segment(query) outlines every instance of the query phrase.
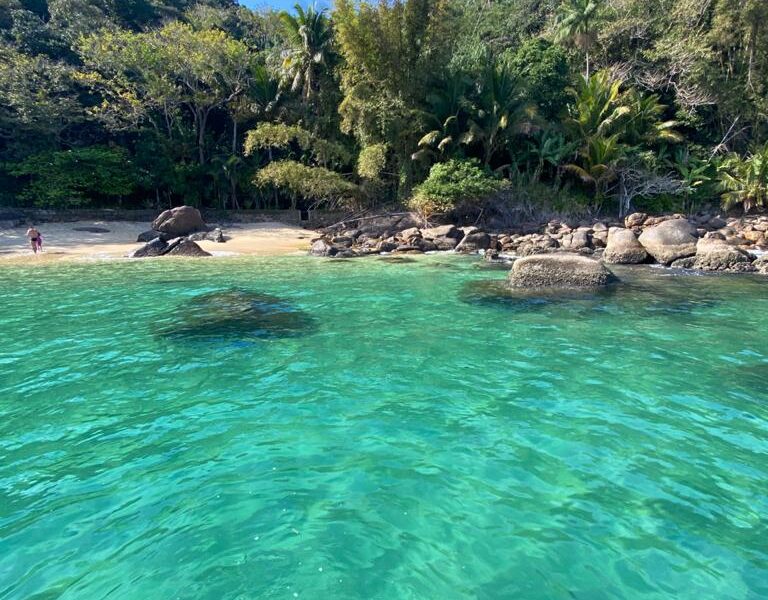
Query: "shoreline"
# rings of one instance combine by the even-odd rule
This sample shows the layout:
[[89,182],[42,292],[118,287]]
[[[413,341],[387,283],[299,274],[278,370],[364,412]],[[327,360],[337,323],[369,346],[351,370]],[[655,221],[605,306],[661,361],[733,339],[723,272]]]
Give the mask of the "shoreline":
[[[139,234],[152,228],[150,222],[110,221],[74,221],[76,222],[42,224],[39,228],[43,236],[43,253],[33,254],[26,236],[26,226],[0,229],[0,264],[45,264],[75,260],[122,259],[144,244],[135,240]],[[214,256],[274,256],[294,254],[309,251],[311,238],[315,235],[313,231],[277,222],[241,223],[220,226],[224,232],[226,241],[222,243],[206,240],[197,241],[198,245]]]

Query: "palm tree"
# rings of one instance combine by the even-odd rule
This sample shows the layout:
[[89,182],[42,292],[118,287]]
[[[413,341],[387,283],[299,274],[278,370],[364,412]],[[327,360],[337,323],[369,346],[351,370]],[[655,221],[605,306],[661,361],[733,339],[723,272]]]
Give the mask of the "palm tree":
[[313,4],[305,10],[297,3],[294,7],[296,12],[295,16],[283,11],[279,16],[292,49],[286,53],[283,63],[283,67],[292,81],[291,90],[296,91],[301,90],[303,99],[308,101],[317,91],[318,66],[326,64],[332,41],[332,32],[326,9],[317,10]]
[[742,203],[745,213],[755,207],[768,205],[768,143],[762,147],[754,150],[743,158],[737,155],[730,156],[723,162],[719,169],[719,181],[724,192],[722,198],[724,208],[729,209],[738,204]]
[[661,119],[667,107],[659,102],[658,96],[654,94],[644,95],[633,89],[627,95],[626,99],[631,112],[626,125],[626,136],[629,144],[643,144],[651,145],[664,142],[673,144],[680,143],[684,137],[674,129],[679,123],[673,120],[662,121]]
[[608,186],[617,176],[617,166],[624,154],[625,148],[619,141],[618,134],[606,137],[595,137],[588,140],[587,146],[578,153],[581,158],[582,165],[568,164],[564,168],[568,171],[578,176],[584,182],[595,187],[595,199],[596,209],[599,211]]
[[506,145],[510,135],[529,132],[534,129],[535,109],[527,100],[524,88],[507,63],[501,61],[491,60],[488,64],[476,95],[473,118],[469,122],[469,128],[460,138],[460,143],[467,144],[478,142],[482,145],[484,165],[488,166],[494,154]]
[[559,8],[555,23],[555,41],[572,43],[586,54],[586,78],[590,78],[590,51],[596,40],[596,24],[600,17],[599,13],[603,0],[565,0]]
[[619,123],[626,119],[632,112],[625,95],[621,90],[621,82],[612,79],[608,71],[602,70],[589,77],[580,78],[576,88],[571,92],[575,100],[568,107],[569,117],[565,124],[577,138],[586,139],[596,136],[604,136],[613,133]]
[[447,78],[442,87],[427,95],[426,101],[430,106],[429,111],[424,111],[421,115],[429,126],[434,127],[420,138],[418,142],[418,150],[412,154],[411,159],[416,160],[438,160],[448,157],[458,144],[462,132],[466,130],[467,116],[465,108],[466,102],[465,96],[471,82],[466,76],[458,74]]

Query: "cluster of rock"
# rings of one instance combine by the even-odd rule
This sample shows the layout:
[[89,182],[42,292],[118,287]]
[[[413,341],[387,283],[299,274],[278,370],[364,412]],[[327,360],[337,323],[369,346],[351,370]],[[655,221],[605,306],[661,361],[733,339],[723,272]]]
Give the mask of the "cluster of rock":
[[643,213],[633,213],[620,222],[603,221],[572,223],[556,220],[541,224],[527,224],[516,231],[507,233],[487,232],[475,227],[457,227],[452,225],[424,228],[410,215],[375,218],[369,221],[359,220],[327,229],[313,240],[311,253],[316,256],[351,257],[382,253],[417,253],[441,250],[464,252],[484,251],[487,258],[507,255],[521,257],[559,252],[570,252],[602,259],[605,263],[622,264],[658,263],[675,267],[715,271],[738,272],[759,271],[768,273],[768,260],[759,259],[751,252],[768,250],[768,217],[762,216],[723,219],[719,216],[705,215],[689,218],[678,214],[652,217]]
[[145,244],[131,253],[129,257],[136,258],[163,256],[186,256],[199,257],[212,255],[200,247],[196,242],[203,240],[209,240],[221,243],[225,241],[222,230],[218,228],[209,228],[205,223],[200,212],[196,208],[188,206],[181,206],[164,211],[153,221],[151,230],[141,233],[136,240]]

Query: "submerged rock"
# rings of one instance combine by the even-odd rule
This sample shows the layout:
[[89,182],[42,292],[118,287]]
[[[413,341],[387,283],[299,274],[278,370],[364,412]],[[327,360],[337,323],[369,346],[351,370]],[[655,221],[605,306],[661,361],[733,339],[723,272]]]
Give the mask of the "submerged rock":
[[671,263],[675,260],[696,254],[696,246],[697,240],[695,227],[684,219],[671,219],[645,229],[639,238],[639,242],[656,261],[666,265]]
[[267,294],[238,290],[229,290],[210,293],[195,297],[179,308],[175,314],[180,315],[177,321],[159,328],[159,335],[169,339],[185,341],[240,341],[299,336],[316,329],[316,322],[311,316],[292,305],[289,301]]
[[534,255],[518,259],[513,265],[508,278],[509,285],[514,288],[579,288],[604,286],[616,280],[613,274],[599,261],[579,255],[567,254],[546,254],[542,255]]

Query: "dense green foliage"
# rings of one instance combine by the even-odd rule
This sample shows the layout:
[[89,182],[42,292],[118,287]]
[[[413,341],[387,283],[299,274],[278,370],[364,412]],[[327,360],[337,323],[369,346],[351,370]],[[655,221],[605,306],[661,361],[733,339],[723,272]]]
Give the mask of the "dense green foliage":
[[476,202],[481,201],[504,189],[509,185],[507,181],[501,181],[491,176],[477,165],[475,161],[463,160],[450,160],[446,162],[433,165],[426,180],[415,188],[413,195],[408,202],[408,207],[427,218],[437,213],[449,213],[463,202]]
[[332,10],[298,6],[290,13],[256,12],[226,0],[3,0],[0,4],[0,202],[11,205],[160,207],[183,202],[219,208],[302,207],[328,202],[367,206],[405,204],[430,213],[483,197],[472,184],[508,182],[510,211],[549,190],[560,211],[598,210],[625,211],[640,205],[691,211],[710,201],[751,209],[766,205],[768,110],[768,3],[761,0],[546,0],[389,0],[385,2],[338,0]]

